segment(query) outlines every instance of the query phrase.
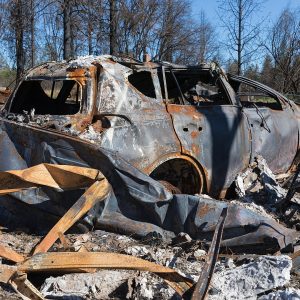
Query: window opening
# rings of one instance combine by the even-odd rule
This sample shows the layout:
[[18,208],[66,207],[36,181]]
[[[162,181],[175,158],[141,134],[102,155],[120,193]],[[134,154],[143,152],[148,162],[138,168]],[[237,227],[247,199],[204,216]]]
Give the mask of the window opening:
[[282,107],[278,99],[275,98],[260,90],[255,87],[242,83],[239,86],[237,93],[237,95],[243,107],[266,107],[270,108],[274,110],[282,110]]
[[198,72],[186,70],[182,71],[175,70],[171,71],[166,69],[165,75],[159,74],[160,83],[164,88],[164,78],[167,86],[167,92],[163,87],[162,92],[163,99],[167,100],[169,104],[190,104],[198,106],[206,105],[229,105],[231,103],[223,86],[219,79],[215,80],[209,72]]
[[17,91],[12,103],[10,111],[13,113],[23,113],[24,110],[29,112],[34,108],[36,114],[64,115],[75,114],[79,112],[82,99],[82,87],[76,80],[28,80],[22,82]]
[[128,80],[132,86],[133,86],[140,92],[147,97],[156,98],[155,89],[152,78],[151,73],[148,71],[143,71],[139,72],[135,72],[132,74],[128,76]]

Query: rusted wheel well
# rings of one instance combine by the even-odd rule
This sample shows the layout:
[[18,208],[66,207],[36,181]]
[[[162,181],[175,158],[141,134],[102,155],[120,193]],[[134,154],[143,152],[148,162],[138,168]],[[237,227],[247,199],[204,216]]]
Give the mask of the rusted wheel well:
[[151,172],[150,176],[157,180],[161,180],[166,181],[177,188],[183,193],[188,194],[194,194],[202,192],[204,187],[204,180],[199,167],[193,162],[189,160],[181,158],[172,158],[160,164],[156,169]]

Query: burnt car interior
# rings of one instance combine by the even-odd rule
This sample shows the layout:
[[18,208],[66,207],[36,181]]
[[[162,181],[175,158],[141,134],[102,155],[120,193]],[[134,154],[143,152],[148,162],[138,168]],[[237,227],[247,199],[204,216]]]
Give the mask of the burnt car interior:
[[25,111],[30,112],[33,108],[36,114],[43,115],[47,114],[52,115],[70,115],[75,114],[79,111],[82,98],[82,89],[80,84],[74,80],[24,80],[18,89],[10,108],[10,112],[22,114]]
[[[165,72],[167,91],[167,95],[162,87],[163,100],[164,99],[168,98],[167,102],[170,104],[190,104],[198,106],[219,105],[230,105],[231,103],[219,79],[212,76],[212,74],[206,71],[199,70],[194,72],[190,70],[167,70]],[[159,72],[159,78],[161,86],[164,87],[163,74]]]

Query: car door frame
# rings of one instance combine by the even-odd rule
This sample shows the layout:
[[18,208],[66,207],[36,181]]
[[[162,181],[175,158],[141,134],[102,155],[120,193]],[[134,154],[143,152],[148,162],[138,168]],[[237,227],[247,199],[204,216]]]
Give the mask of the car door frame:
[[[206,192],[215,197],[223,197],[234,179],[237,173],[249,165],[250,157],[250,148],[248,123],[242,111],[241,105],[236,101],[235,94],[223,74],[219,72],[215,72],[214,76],[218,76],[220,81],[229,100],[230,104],[226,105],[218,105],[198,108],[194,105],[180,104],[168,104],[168,99],[165,100],[167,109],[172,118],[174,129],[181,144],[181,152],[195,159],[199,164],[205,175],[206,181]],[[221,135],[212,139],[210,135],[205,133],[205,130],[210,131],[215,137],[220,129],[228,138],[228,148],[221,142],[227,139]],[[165,72],[166,68],[172,68],[169,66],[162,67],[164,86],[166,92],[167,86]],[[230,132],[229,125],[232,129],[237,131],[237,138],[235,132]],[[219,114],[221,121],[213,115]],[[224,149],[228,150],[228,157],[223,151]],[[176,86],[180,89],[178,82]],[[230,139],[231,137],[233,146],[231,144]],[[207,72],[212,72],[208,68]],[[219,147],[223,146],[223,149]]]

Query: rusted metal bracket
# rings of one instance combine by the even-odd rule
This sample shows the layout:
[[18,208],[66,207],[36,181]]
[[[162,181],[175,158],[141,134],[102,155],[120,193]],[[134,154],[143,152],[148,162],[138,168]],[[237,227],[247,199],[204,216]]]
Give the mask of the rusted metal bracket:
[[97,252],[49,252],[47,253],[40,253],[33,256],[18,265],[18,270],[25,273],[38,272],[60,272],[67,273],[76,271],[100,269],[122,269],[144,271],[149,271],[159,276],[165,280],[168,285],[181,295],[193,285],[193,281],[184,277],[171,268],[166,267],[135,257],[127,255],[115,253]]
[[22,170],[13,170],[0,172],[0,195],[6,194],[19,191],[30,188],[36,188],[42,186],[46,186],[61,190],[68,190],[88,187],[97,180],[104,179],[104,177],[98,170],[90,168],[81,167],[66,165],[41,164]]
[[1,257],[16,263],[22,262],[25,258],[20,254],[13,250],[5,247],[6,246],[0,245],[0,257]]
[[0,264],[0,282],[7,283],[8,283],[10,279],[17,270],[17,266],[13,266],[2,264]]
[[27,273],[17,272],[10,278],[9,283],[12,287],[23,300],[43,300],[45,299],[41,293],[38,290],[27,278]]
[[97,181],[89,188],[86,191],[77,201],[65,214],[57,223],[48,233],[40,243],[35,247],[33,254],[44,252],[48,251],[49,249],[55,242],[59,237],[59,235],[65,232],[76,222],[94,206],[97,202],[102,201],[107,197],[111,189],[110,185],[106,179],[99,181]]
[[[10,283],[17,292],[22,295],[23,299],[43,299],[39,291],[28,281],[26,273],[40,272],[71,273],[76,272],[93,272],[97,269],[122,269],[144,271],[152,272],[160,277],[181,296],[193,286],[193,281],[181,275],[173,269],[135,257],[127,255],[115,253],[97,252],[49,252],[45,253],[40,253],[28,258],[24,261],[15,266],[0,265],[0,282]],[[29,294],[34,296],[27,298]]]
[[227,207],[222,209],[222,211],[215,230],[208,254],[208,257],[200,275],[200,276],[196,285],[191,300],[203,300],[206,298],[209,287],[217,260],[219,252],[224,226],[227,214]]

